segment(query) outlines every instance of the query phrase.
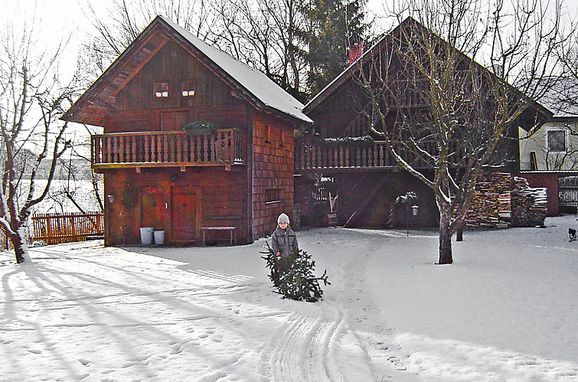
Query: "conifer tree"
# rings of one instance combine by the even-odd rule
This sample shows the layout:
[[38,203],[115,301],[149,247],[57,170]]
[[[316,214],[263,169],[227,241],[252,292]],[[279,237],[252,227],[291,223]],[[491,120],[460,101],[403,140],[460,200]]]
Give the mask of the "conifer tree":
[[365,15],[363,10],[366,0],[312,0],[308,12],[310,27],[309,33],[306,38],[309,49],[307,57],[309,66],[308,85],[311,94],[316,94],[321,90],[348,66],[348,48],[359,42],[366,40],[368,26],[364,21]]
[[323,292],[320,285],[320,280],[326,285],[330,285],[326,271],[319,277],[314,276],[315,262],[307,252],[302,250],[295,251],[290,255],[286,257],[277,258],[274,253],[273,249],[266,243],[264,251],[259,252],[265,255],[261,257],[266,261],[266,266],[271,272],[269,277],[278,291],[284,298],[288,298],[300,301],[315,302],[322,299]]

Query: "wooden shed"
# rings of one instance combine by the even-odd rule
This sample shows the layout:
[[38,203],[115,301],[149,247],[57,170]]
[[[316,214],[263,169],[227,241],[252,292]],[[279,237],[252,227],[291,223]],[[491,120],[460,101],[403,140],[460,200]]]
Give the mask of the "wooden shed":
[[165,232],[165,242],[174,245],[191,245],[220,240],[243,244],[270,233],[274,228],[277,215],[282,212],[291,213],[293,206],[293,179],[294,127],[312,122],[302,111],[303,106],[263,74],[237,61],[227,54],[205,43],[169,20],[159,16],[153,20],[136,39],[78,100],[64,116],[65,120],[104,127],[104,133],[92,136],[91,158],[93,170],[104,174],[105,206],[105,245],[132,244],[140,242],[139,227],[152,227]]

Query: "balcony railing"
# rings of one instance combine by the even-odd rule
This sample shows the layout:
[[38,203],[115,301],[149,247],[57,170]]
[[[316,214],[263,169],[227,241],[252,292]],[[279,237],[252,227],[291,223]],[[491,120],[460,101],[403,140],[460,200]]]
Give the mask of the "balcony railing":
[[[300,140],[296,142],[295,159],[295,172],[318,172],[320,171],[372,169],[392,169],[397,167],[395,160],[389,151],[386,142],[360,141],[328,142],[314,142],[306,140]],[[399,150],[404,158],[416,168],[427,168],[426,164],[405,150],[401,148]]]
[[184,131],[159,131],[104,134],[92,136],[92,165],[95,170],[108,168],[141,167],[174,167],[201,166],[227,166],[243,163],[241,140],[238,133],[233,129],[220,129],[215,132],[199,135],[191,135]]

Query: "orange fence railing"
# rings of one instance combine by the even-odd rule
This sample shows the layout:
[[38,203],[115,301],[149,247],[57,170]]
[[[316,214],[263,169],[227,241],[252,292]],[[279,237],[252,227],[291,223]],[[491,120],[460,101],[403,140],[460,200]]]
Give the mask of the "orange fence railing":
[[102,236],[104,233],[104,217],[102,212],[92,212],[88,213],[55,213],[35,214],[32,218],[33,226],[32,241],[43,241],[49,244],[54,244],[79,241],[83,241],[92,236]]

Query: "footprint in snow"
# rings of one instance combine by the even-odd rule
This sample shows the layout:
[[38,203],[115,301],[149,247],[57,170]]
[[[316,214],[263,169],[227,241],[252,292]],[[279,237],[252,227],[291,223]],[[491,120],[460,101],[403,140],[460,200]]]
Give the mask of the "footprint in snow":
[[182,344],[178,344],[178,343],[173,345],[171,350],[170,353],[173,354],[179,354],[183,351],[183,347]]
[[78,359],[78,360],[82,365],[87,366],[91,363],[91,361],[86,359],[80,358],[82,359]]

